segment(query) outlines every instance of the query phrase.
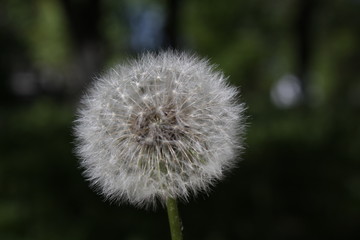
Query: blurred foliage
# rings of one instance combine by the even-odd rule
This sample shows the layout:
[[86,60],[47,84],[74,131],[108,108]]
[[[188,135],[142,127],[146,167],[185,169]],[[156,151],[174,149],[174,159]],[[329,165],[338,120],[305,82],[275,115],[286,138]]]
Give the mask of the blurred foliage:
[[[201,195],[180,206],[183,217],[185,239],[356,239],[360,238],[360,73],[359,69],[360,57],[360,2],[356,0],[341,0],[239,1],[233,0],[219,1],[93,0],[89,1],[69,0],[2,0],[0,11],[0,98],[0,239],[126,239],[130,240],[169,239],[169,233],[166,212],[160,207],[155,211],[138,210],[130,206],[109,204],[89,188],[83,178],[73,151],[71,127],[79,97],[90,80],[110,66],[147,48],[132,45],[132,36],[142,36],[158,43],[151,51],[171,46],[195,52],[208,57],[224,71],[232,83],[241,87],[242,99],[248,104],[249,125],[247,146],[238,167],[208,195]],[[280,79],[288,75],[296,76],[301,86],[301,96],[292,104],[280,106],[272,100],[271,93]],[[163,35],[151,35],[154,31],[144,23],[156,20]],[[170,43],[170,29],[177,29],[178,44]],[[170,24],[168,14],[176,5],[177,21]]]

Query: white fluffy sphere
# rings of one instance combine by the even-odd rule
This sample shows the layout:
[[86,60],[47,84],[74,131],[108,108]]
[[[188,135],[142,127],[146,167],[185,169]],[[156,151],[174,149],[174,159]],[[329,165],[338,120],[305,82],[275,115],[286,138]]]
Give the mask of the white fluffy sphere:
[[223,177],[225,171],[232,167],[242,146],[242,135],[244,128],[243,105],[237,102],[238,91],[226,83],[226,78],[205,60],[192,55],[170,51],[157,54],[149,53],[127,64],[117,66],[95,81],[83,98],[75,124],[77,150],[85,176],[103,195],[112,200],[129,202],[135,205],[154,205],[158,199],[162,204],[169,198],[186,199],[192,194],[208,190],[210,186]]

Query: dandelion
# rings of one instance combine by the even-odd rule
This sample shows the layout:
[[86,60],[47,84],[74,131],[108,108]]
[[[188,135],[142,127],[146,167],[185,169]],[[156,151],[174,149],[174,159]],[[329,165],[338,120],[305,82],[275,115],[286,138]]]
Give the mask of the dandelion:
[[222,72],[216,70],[208,61],[189,54],[167,51],[157,54],[148,53],[129,63],[116,66],[94,82],[84,97],[75,122],[75,133],[77,141],[77,153],[80,158],[84,174],[91,184],[108,199],[119,202],[128,202],[137,206],[154,206],[158,200],[162,204],[168,203],[169,199],[179,199],[186,200],[191,196],[201,192],[207,192],[211,186],[223,177],[225,172],[233,166],[242,147],[242,139],[244,128],[244,104],[240,104],[237,99],[238,93],[237,89],[228,85]]

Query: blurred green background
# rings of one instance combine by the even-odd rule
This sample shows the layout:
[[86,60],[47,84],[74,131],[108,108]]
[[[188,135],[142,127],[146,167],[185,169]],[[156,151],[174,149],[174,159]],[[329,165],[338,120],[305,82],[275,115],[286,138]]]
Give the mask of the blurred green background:
[[72,123],[79,98],[91,80],[113,65],[146,50],[157,50],[170,47],[195,52],[202,56],[207,57],[228,75],[232,84],[241,87],[242,99],[248,104],[249,125],[246,150],[238,167],[233,171],[208,194],[203,194],[180,206],[184,227],[184,238],[201,240],[248,239],[360,239],[360,7],[360,0],[216,0],[201,1],[181,0],[123,0],[0,0],[0,136],[0,239],[120,239],[131,240],[170,239],[166,211],[160,207],[155,211],[147,211],[124,205],[110,204],[91,190],[83,178],[73,151]]

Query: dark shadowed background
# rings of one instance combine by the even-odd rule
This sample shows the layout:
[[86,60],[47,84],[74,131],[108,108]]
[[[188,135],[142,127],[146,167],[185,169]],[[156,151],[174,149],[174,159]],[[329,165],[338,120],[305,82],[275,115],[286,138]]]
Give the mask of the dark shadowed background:
[[221,0],[194,1],[188,0],[123,0],[0,0],[0,240],[32,239],[58,240],[113,239],[136,240],[170,239],[166,211],[160,207],[155,211],[147,211],[124,205],[109,204],[90,189],[84,180],[73,152],[72,122],[78,101],[91,79],[115,64],[147,50],[157,50],[170,47],[195,52],[202,56],[207,57],[228,75],[232,84],[241,87],[242,99],[248,104],[249,125],[246,150],[238,167],[233,171],[208,194],[200,195],[180,207],[183,220],[185,240],[263,239],[360,239],[360,0]]

